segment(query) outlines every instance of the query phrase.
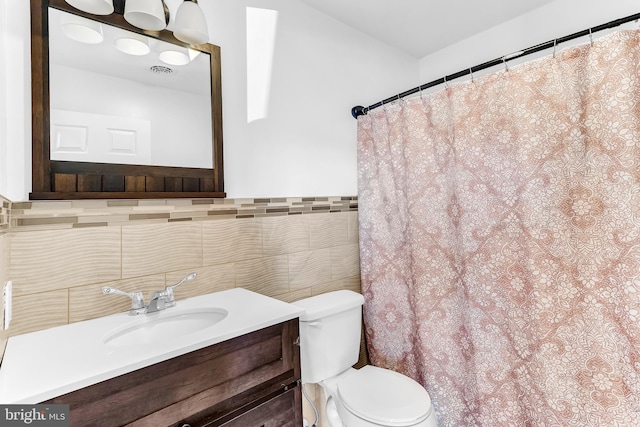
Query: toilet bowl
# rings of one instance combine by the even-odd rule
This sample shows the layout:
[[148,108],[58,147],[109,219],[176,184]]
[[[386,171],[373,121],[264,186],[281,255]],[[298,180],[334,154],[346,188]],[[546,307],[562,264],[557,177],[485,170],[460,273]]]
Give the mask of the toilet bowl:
[[352,368],[332,379],[320,382],[327,396],[333,399],[341,424],[332,425],[332,427],[346,426],[351,427],[436,427],[435,415],[433,411],[429,394],[422,386],[408,377],[390,370],[368,365],[358,370]]
[[351,367],[358,361],[361,335],[361,308],[364,300],[361,294],[347,290],[341,290],[297,301],[293,303],[305,309],[305,313],[300,316],[300,344],[302,376],[302,383],[317,383],[323,388],[326,398],[326,414],[332,427],[436,427],[436,418],[428,392],[419,384],[405,375],[386,369],[369,365],[356,369]]

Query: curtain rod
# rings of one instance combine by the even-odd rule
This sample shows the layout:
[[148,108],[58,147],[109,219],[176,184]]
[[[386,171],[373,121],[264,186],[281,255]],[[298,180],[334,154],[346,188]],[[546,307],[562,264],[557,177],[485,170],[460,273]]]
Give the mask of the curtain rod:
[[422,91],[422,90],[446,83],[466,75],[485,69],[505,63],[509,60],[520,58],[540,51],[554,47],[559,44],[604,30],[617,27],[626,23],[640,19],[640,13],[625,17],[566,36],[554,39],[492,60],[446,76],[398,94],[367,107],[359,106],[352,107],[351,113],[354,118],[365,115],[371,110],[383,105]]

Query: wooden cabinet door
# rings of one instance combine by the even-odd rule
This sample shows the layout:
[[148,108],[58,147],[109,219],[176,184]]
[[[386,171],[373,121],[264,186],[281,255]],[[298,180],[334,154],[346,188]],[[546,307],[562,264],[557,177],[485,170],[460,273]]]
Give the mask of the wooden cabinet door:
[[[293,388],[300,378],[299,348],[296,344],[298,337],[298,319],[296,318],[141,369],[52,399],[44,403],[70,404],[70,426],[75,427],[152,427],[219,425],[237,414],[249,411],[271,398]],[[219,420],[217,424],[211,424],[214,420]]]
[[292,389],[271,399],[264,403],[239,416],[222,424],[208,424],[207,427],[219,426],[224,427],[298,427],[302,425],[301,400],[301,386],[298,385]]

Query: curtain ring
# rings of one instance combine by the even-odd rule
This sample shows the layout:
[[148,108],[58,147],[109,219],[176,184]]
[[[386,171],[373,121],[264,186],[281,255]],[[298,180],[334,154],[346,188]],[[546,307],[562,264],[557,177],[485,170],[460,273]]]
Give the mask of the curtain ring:
[[590,42],[591,46],[593,46],[593,37],[592,30],[593,29],[589,28],[589,32]]
[[553,52],[553,58],[557,57],[556,56],[557,40],[558,39],[554,39]]
[[448,81],[447,83],[446,75],[443,77],[445,88],[449,88]]
[[419,96],[422,101],[423,99],[423,93],[422,86],[420,85],[418,86],[419,92]]
[[503,56],[502,59],[504,64],[505,70],[506,71],[508,72],[509,70],[506,59],[506,56]]
[[469,72],[471,76],[471,82],[474,83],[474,76],[472,68],[469,68]]

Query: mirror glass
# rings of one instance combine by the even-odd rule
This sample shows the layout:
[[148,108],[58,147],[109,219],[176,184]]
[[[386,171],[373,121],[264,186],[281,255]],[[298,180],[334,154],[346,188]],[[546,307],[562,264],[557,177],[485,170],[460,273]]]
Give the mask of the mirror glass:
[[209,53],[171,44],[164,41],[91,20],[49,7],[50,160],[203,168],[213,169],[211,61]]

